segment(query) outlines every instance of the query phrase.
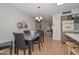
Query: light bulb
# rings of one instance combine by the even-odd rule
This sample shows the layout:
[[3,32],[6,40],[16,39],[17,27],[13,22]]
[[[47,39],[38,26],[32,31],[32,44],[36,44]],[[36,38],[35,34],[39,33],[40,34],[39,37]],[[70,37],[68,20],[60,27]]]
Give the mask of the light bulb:
[[38,20],[39,18],[40,17],[36,17],[35,20]]
[[38,19],[38,22],[40,22],[40,19]]
[[39,18],[42,20],[43,18],[40,16]]

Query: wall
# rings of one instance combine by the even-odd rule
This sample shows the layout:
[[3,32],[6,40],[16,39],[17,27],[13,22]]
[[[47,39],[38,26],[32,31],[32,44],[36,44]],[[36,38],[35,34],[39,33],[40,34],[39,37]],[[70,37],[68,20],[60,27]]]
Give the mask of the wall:
[[62,15],[59,14],[57,14],[53,16],[53,40],[61,40],[61,25],[60,27],[61,24],[61,20],[60,22],[61,18],[60,16]]
[[[53,16],[52,21],[53,19],[52,24],[53,22],[52,28],[53,26],[53,40],[61,40],[61,17],[63,14],[60,14],[63,12],[60,12],[54,15]],[[79,13],[79,8],[71,10],[72,13],[70,14],[74,14]],[[69,14],[64,14],[66,15],[71,15]]]
[[16,23],[19,21],[23,21],[27,23],[25,24],[27,24],[29,29],[31,30],[35,30],[35,24],[32,17],[29,16],[17,9],[10,6],[6,4],[0,4],[0,43],[2,43],[8,41],[13,40],[13,34],[12,34],[15,28],[16,28]]

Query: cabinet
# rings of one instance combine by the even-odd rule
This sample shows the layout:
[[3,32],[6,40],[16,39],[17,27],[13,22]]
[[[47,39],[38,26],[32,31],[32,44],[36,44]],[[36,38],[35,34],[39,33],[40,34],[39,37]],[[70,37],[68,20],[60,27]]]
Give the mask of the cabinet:
[[73,14],[72,17],[73,20],[75,20],[79,19],[79,14]]
[[78,20],[74,20],[74,32],[79,32],[79,20],[77,19]]
[[62,21],[62,31],[65,32],[73,32],[74,30],[74,20],[65,20],[67,21]]
[[79,20],[65,20],[67,21],[62,21],[62,32],[79,32]]
[[79,13],[70,15],[61,16],[61,37],[62,37],[61,41],[64,42],[67,40],[67,36],[66,38],[63,33],[66,32],[79,32]]
[[62,21],[63,20],[75,20],[79,19],[79,13],[70,15],[61,16]]
[[61,19],[64,20],[68,20],[68,16],[61,16]]
[[72,15],[68,15],[64,16],[61,16],[61,19],[64,20],[72,20]]
[[62,32],[79,32],[79,13],[70,15],[61,16],[62,23],[61,28],[62,26]]
[[69,39],[63,32],[62,41],[61,39],[62,43],[64,43],[69,41]]

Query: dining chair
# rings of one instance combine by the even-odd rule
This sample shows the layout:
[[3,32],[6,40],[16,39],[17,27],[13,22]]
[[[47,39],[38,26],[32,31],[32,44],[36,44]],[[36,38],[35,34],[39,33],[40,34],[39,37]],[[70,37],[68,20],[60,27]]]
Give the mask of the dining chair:
[[43,46],[44,38],[44,31],[42,30],[38,30],[38,34],[39,32],[40,34],[41,46]]
[[21,33],[13,33],[15,41],[15,50],[16,54],[18,54],[19,50],[23,50],[24,52],[24,56],[25,54],[25,50],[29,48],[29,44],[27,43],[25,43],[24,35]]
[[[39,50],[41,50],[40,43],[42,47],[43,45],[43,39],[42,41],[43,37],[43,31],[42,30],[38,30],[37,33],[39,33],[39,37],[36,38],[33,42],[33,44],[38,44],[39,46]],[[33,47],[33,49],[34,49],[34,48]]]
[[24,33],[27,34],[25,35],[30,34],[30,30],[24,30]]

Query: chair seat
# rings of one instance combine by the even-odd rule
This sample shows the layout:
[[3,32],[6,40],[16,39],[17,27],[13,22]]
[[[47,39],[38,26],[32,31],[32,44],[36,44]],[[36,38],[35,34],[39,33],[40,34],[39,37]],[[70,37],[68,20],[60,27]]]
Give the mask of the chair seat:
[[26,44],[25,48],[19,48],[22,50],[26,49],[24,50],[26,50],[30,47],[27,45]]
[[34,45],[35,44],[39,43],[39,41],[33,41]]
[[39,37],[38,37],[32,42],[35,43],[39,43]]
[[74,47],[71,51],[73,54],[78,55],[79,55],[79,49],[74,49]]

